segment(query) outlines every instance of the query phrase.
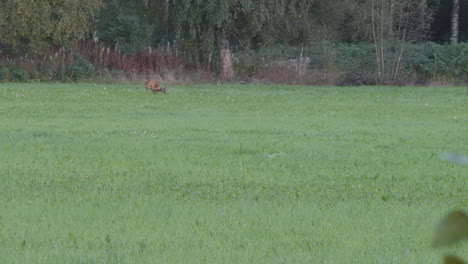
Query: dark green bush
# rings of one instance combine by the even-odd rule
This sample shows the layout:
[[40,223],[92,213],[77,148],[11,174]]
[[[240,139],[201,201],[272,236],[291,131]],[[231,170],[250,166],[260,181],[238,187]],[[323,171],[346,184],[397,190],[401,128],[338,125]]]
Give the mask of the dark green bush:
[[12,71],[12,80],[15,81],[21,82],[25,82],[29,81],[29,73],[27,71],[19,69],[16,69]]
[[376,82],[376,78],[375,74],[376,64],[374,47],[371,45],[338,45],[335,49],[335,53],[333,57],[334,62],[339,70],[343,73],[340,79],[340,85],[352,85],[373,84]]
[[94,66],[88,61],[81,57],[80,53],[74,53],[73,64],[59,67],[56,72],[55,77],[56,80],[65,81],[65,82],[74,81],[89,80],[93,78],[96,74]]
[[88,80],[92,78],[96,75],[94,66],[88,61],[81,57],[80,53],[75,53],[74,56],[74,63],[68,67],[67,71],[68,69],[67,75],[70,76],[73,81],[86,80]]
[[468,82],[468,43],[462,43],[454,45],[441,45],[433,43],[425,43],[427,44],[409,45],[406,53],[405,70],[413,73],[418,79],[429,79],[446,78],[466,83]]

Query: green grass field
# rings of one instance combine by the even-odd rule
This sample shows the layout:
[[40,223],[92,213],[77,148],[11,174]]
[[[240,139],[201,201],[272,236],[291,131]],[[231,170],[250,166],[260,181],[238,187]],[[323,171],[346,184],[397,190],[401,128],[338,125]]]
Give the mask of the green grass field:
[[436,223],[452,208],[468,208],[468,167],[442,160],[439,156],[446,152],[466,155],[468,146],[468,104],[467,87],[428,88],[424,87],[331,87],[211,85],[176,86],[168,88],[168,94],[146,95],[143,86],[78,84],[0,84],[0,263],[441,263],[444,252],[452,252],[468,260],[467,243],[446,249],[433,249],[430,244]]

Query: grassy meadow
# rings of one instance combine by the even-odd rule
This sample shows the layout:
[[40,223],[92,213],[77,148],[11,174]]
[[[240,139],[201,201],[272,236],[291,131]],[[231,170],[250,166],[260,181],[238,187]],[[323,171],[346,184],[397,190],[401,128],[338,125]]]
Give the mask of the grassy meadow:
[[0,85],[0,263],[440,263],[445,252],[454,253],[468,260],[467,243],[445,249],[433,249],[430,244],[436,223],[452,208],[468,208],[468,166],[451,163],[439,158],[446,152],[468,155],[468,104],[467,87],[329,87],[230,85],[197,85],[168,87],[168,94],[145,95],[143,85],[7,83]]

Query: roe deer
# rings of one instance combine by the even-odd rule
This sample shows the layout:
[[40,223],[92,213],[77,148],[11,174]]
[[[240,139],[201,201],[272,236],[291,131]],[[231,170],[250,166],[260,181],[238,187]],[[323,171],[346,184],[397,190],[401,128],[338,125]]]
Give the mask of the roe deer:
[[161,87],[156,81],[152,80],[149,80],[145,83],[146,93],[148,93],[148,91],[152,91],[154,95],[155,94],[160,91],[162,91],[165,95],[166,93],[166,87]]

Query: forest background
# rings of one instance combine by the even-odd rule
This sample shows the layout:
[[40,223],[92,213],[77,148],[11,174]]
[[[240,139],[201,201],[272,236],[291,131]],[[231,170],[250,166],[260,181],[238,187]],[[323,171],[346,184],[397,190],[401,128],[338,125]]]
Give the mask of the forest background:
[[468,84],[468,3],[464,0],[227,0],[49,0],[44,1],[18,0],[0,1],[0,82],[21,81],[66,81],[141,82],[150,77],[166,83],[200,83],[225,81],[247,83],[278,83],[328,85],[417,84]]

